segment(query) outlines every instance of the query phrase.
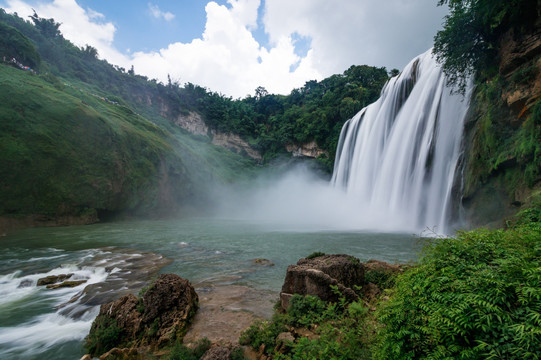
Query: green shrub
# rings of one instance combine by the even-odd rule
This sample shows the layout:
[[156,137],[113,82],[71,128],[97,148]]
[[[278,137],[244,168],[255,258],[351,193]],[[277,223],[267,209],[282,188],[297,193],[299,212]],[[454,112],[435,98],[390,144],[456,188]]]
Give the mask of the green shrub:
[[522,226],[507,231],[499,230],[495,231],[481,230],[460,233],[456,238],[445,239],[428,247],[420,265],[411,269],[398,278],[397,285],[390,300],[379,312],[379,321],[385,325],[381,327],[375,359],[470,359],[487,358],[510,359],[538,359],[541,352],[541,266],[541,226]]
[[[296,294],[290,299],[290,306],[285,314],[276,313],[271,321],[255,323],[241,335],[239,342],[257,349],[263,344],[265,348],[265,353],[275,359],[369,359],[369,345],[370,339],[365,328],[368,310],[363,304],[355,302],[347,305],[344,300],[337,303],[327,303],[314,296],[303,296]],[[301,337],[294,343],[290,345],[290,352],[285,354],[275,352],[277,336],[292,326],[298,328],[309,328],[318,335],[312,339]]]
[[325,253],[317,251],[318,252],[314,252],[306,257],[306,259],[311,259],[316,258],[322,256],[326,255],[325,254]]
[[275,339],[280,333],[286,331],[287,329],[285,325],[284,316],[276,314],[271,321],[256,321],[247,329],[242,333],[239,339],[239,343],[242,345],[249,345],[253,348],[258,349],[261,345],[265,345],[265,352],[270,355],[275,346]]
[[198,341],[193,348],[189,348],[185,345],[180,342],[176,342],[167,360],[197,360],[201,358],[210,348],[212,344],[210,340],[206,338],[203,338]]
[[98,356],[108,351],[116,346],[121,335],[121,329],[117,326],[116,321],[105,316],[98,316],[93,324],[89,334],[85,340],[85,347],[91,356]]
[[308,326],[311,324],[318,324],[323,318],[328,304],[317,297],[308,295],[306,297],[295,293],[290,300],[290,304],[287,310],[288,319],[287,321],[290,325],[297,326]]

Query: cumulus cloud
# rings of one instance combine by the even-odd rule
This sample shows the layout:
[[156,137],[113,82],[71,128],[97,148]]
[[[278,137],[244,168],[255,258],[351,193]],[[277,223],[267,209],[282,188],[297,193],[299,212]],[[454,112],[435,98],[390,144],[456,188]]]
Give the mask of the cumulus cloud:
[[[196,83],[234,97],[242,97],[252,93],[257,86],[265,86],[270,92],[287,93],[294,87],[302,86],[307,79],[320,78],[321,74],[314,68],[311,53],[302,59],[294,53],[293,39],[288,35],[281,37],[271,49],[264,48],[256,41],[251,31],[257,27],[257,12],[260,0],[229,0],[230,7],[212,2],[207,3],[205,10],[207,15],[206,25],[201,39],[195,39],[190,43],[175,43],[157,52],[134,52],[133,63],[136,70],[162,80],[169,74],[174,78]],[[294,72],[290,72],[290,65],[300,63]]]
[[265,5],[264,25],[272,43],[283,37],[296,32],[300,35],[310,37],[316,68],[325,76],[341,72],[353,64],[366,64],[374,66],[385,66],[390,69],[403,67],[414,57],[430,48],[436,31],[441,27],[442,20],[447,11],[445,7],[437,7],[434,0],[386,0],[384,4],[379,0],[354,0],[333,2],[325,0],[266,0]]
[[172,21],[175,17],[174,13],[169,12],[164,12],[159,9],[158,5],[153,5],[155,4],[148,3],[148,7],[152,16],[157,19],[161,19],[162,18],[167,21]]
[[[206,25],[201,37],[188,42],[175,42],[160,50],[151,52],[137,51],[120,53],[114,45],[115,26],[97,11],[82,8],[75,0],[59,0],[40,2],[29,0],[4,0],[8,12],[18,12],[20,16],[30,15],[32,5],[41,17],[52,17],[62,24],[60,28],[65,37],[81,47],[87,44],[95,47],[101,57],[114,64],[128,68],[133,65],[137,73],[166,82],[168,75],[183,82],[191,82],[234,97],[243,97],[252,93],[257,86],[265,86],[269,92],[286,94],[310,80],[318,80],[335,73],[340,73],[353,64],[365,64],[400,69],[412,58],[430,47],[435,33],[440,26],[446,9],[436,7],[433,0],[386,0],[384,7],[379,0],[344,0],[332,2],[325,0],[265,0],[263,19],[258,17],[261,0],[228,0],[225,6],[209,0],[206,5]],[[158,6],[148,2],[148,8],[153,17],[173,20],[174,14],[160,10]],[[269,44],[259,44],[253,34],[260,26],[268,36]],[[305,39],[301,42],[311,46],[298,52],[299,39]]]

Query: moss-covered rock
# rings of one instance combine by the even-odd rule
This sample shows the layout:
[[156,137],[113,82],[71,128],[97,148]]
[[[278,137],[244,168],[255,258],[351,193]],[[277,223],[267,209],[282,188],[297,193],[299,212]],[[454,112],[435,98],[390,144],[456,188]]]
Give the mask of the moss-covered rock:
[[102,305],[99,314],[93,323],[86,341],[86,348],[92,356],[100,355],[114,348],[144,348],[148,350],[154,350],[182,339],[198,308],[198,296],[189,281],[173,274],[162,274],[144,293],[139,299],[133,294],[126,295],[115,301]]

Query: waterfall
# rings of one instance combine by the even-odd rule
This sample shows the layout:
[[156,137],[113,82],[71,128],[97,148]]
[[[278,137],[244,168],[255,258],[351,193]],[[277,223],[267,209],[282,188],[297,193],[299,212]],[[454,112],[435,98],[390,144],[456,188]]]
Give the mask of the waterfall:
[[397,224],[398,228],[417,231],[427,228],[440,233],[451,232],[452,195],[460,152],[464,120],[469,104],[469,90],[465,96],[453,93],[446,86],[446,79],[430,50],[411,61],[399,75],[389,80],[377,101],[363,109],[344,124],[338,145],[333,176],[331,182],[335,187],[344,189],[348,198],[356,202],[359,211],[371,217]]

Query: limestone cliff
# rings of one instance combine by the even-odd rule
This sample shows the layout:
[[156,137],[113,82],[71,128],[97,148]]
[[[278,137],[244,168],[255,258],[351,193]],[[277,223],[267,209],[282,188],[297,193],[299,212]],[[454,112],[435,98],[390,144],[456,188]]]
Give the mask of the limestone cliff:
[[328,153],[320,148],[315,141],[311,141],[306,143],[300,144],[290,144],[286,145],[286,151],[290,153],[295,157],[299,157],[301,156],[313,158],[317,158],[321,155],[328,155]]
[[191,111],[187,115],[181,114],[174,119],[174,124],[184,129],[192,134],[208,137],[213,145],[219,146],[227,149],[241,155],[245,155],[253,159],[260,161],[262,160],[261,154],[256,150],[251,147],[249,143],[242,139],[239,135],[231,133],[224,133],[213,129],[209,129],[202,117],[198,113]]

